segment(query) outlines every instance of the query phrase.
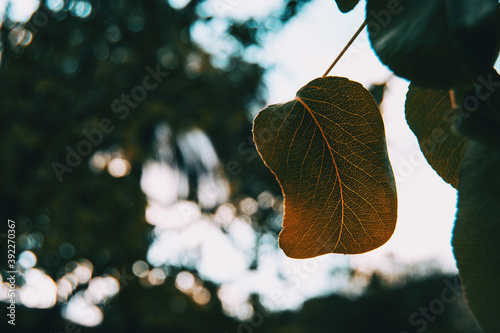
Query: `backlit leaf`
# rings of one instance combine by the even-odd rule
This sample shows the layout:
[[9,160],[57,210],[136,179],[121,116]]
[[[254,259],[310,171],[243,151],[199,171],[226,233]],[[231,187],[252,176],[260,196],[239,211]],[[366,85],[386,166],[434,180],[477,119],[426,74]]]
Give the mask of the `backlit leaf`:
[[418,139],[420,147],[428,162],[441,177],[448,183],[457,188],[465,140],[452,131],[451,126],[458,115],[453,111],[451,106],[449,90],[438,90],[424,89],[411,84],[409,88],[405,105],[406,119],[409,126]]
[[358,4],[359,0],[336,0],[337,5],[340,11],[344,13],[351,11],[354,7]]
[[327,253],[354,254],[368,252],[386,243],[394,231],[397,215],[397,199],[394,177],[387,153],[384,128],[380,112],[371,94],[358,83],[339,77],[327,77],[314,80],[299,90],[295,99],[287,103],[272,105],[260,112],[254,120],[254,139],[261,157],[276,176],[282,188],[285,200],[283,229],[280,235],[280,246],[287,255],[294,258],[308,258]]
[[458,210],[452,241],[454,252],[468,305],[485,333],[495,333],[500,332],[500,322],[499,318],[500,310],[500,213],[500,149],[475,140],[467,140],[462,167],[460,172]]
[[396,74],[424,87],[448,87],[471,83],[484,71],[493,64],[498,55],[500,15],[498,8],[498,0],[462,0],[458,1],[440,0],[368,0],[366,9],[369,35],[372,46],[380,59],[385,64]]

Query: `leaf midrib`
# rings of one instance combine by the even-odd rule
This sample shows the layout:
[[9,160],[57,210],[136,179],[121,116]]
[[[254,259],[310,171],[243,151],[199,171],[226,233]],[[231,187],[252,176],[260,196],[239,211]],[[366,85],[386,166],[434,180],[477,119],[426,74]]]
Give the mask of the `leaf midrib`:
[[330,153],[335,170],[336,174],[339,184],[340,191],[341,213],[341,218],[339,234],[337,241],[332,251],[332,253],[336,249],[341,238],[344,224],[344,208],[343,189],[343,185],[335,158],[333,154],[333,150],[330,145],[325,133],[316,118],[313,111],[310,108],[300,97],[296,96],[295,99],[297,101],[307,110],[313,119],[319,130],[327,146]]

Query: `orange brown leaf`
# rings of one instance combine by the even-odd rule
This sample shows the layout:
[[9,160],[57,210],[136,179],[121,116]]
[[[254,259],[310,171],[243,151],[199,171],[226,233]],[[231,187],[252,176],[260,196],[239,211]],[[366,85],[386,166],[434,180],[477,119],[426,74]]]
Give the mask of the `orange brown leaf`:
[[299,258],[308,258],[328,253],[356,254],[371,251],[388,241],[394,231],[397,217],[397,198],[394,177],[387,153],[384,128],[380,112],[372,96],[361,84],[339,77],[326,77],[314,80],[299,90],[294,100],[284,104],[272,105],[260,112],[254,120],[254,140],[261,157],[276,176],[282,188],[285,200],[285,212],[282,231],[280,235],[280,246],[288,257]]

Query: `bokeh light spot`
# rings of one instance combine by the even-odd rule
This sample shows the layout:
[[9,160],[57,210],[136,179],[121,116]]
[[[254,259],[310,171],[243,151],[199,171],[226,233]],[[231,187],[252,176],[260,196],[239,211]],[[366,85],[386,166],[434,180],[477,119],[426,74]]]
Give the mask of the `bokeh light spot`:
[[106,40],[111,43],[115,43],[119,41],[121,39],[122,35],[120,30],[116,25],[112,25],[106,29],[105,36]]
[[59,247],[58,251],[60,256],[65,259],[69,259],[72,258],[75,252],[73,245],[67,242],[64,243],[59,246]]
[[154,286],[162,284],[165,281],[166,277],[165,271],[160,268],[154,268],[149,272],[148,277],[149,283]]
[[230,203],[225,203],[217,208],[215,215],[215,220],[222,225],[228,225],[232,222],[236,215],[236,209],[234,205]]
[[191,0],[168,0],[169,5],[173,8],[177,9],[181,9],[185,7],[190,1]]
[[210,293],[206,288],[202,287],[197,287],[194,291],[192,295],[193,300],[199,305],[203,306],[209,303],[211,298],[211,294]]
[[97,326],[102,322],[103,318],[103,314],[101,310],[97,307],[85,299],[82,291],[73,296],[70,300],[62,309],[62,317],[82,326],[91,327]]
[[127,26],[130,31],[136,33],[142,30],[144,25],[144,21],[142,17],[138,16],[134,16],[128,20]]
[[99,304],[104,302],[119,292],[119,282],[116,278],[109,276],[104,277],[97,277],[90,280],[87,290],[85,292],[85,298],[94,304]]
[[186,293],[190,292],[194,287],[195,285],[195,279],[193,275],[189,272],[184,271],[179,273],[178,273],[176,277],[175,284],[178,289],[183,292]]
[[244,199],[239,202],[239,207],[242,212],[247,215],[250,216],[254,214],[258,211],[258,203],[252,198],[249,197]]
[[19,291],[20,301],[26,306],[32,308],[42,308],[40,309],[50,308],[54,306],[56,302],[57,291],[57,287],[53,280],[41,270],[37,269],[30,269],[24,274],[25,284]]
[[87,260],[82,260],[78,265],[73,271],[77,278],[78,283],[80,284],[84,284],[90,281],[93,271],[93,266],[91,262]]
[[274,197],[270,192],[266,191],[265,191],[261,193],[260,193],[257,199],[258,202],[261,207],[266,209],[272,207],[274,203]]
[[35,254],[33,252],[29,251],[23,251],[19,256],[18,261],[18,265],[19,265],[25,269],[29,269],[34,267],[35,266],[37,262],[37,258]]
[[61,67],[64,73],[68,74],[72,73],[76,71],[78,67],[78,62],[75,58],[71,57],[67,57],[62,61],[61,66]]
[[141,260],[139,261],[137,261],[133,264],[132,269],[133,273],[138,277],[142,278],[147,276],[149,271],[149,267],[147,263]]
[[109,162],[108,167],[108,171],[110,175],[116,178],[124,177],[130,173],[131,167],[130,163],[126,160],[121,158],[114,158]]
[[88,2],[84,1],[76,1],[78,2],[73,2],[73,6],[71,7],[70,11],[73,16],[77,16],[82,18],[86,18],[90,15],[92,10],[92,6]]
[[99,172],[103,171],[106,167],[108,160],[107,155],[101,152],[95,152],[89,160],[89,166],[91,170],[95,172]]
[[56,12],[62,10],[64,7],[64,1],[62,0],[47,0],[47,2],[46,3],[48,8]]

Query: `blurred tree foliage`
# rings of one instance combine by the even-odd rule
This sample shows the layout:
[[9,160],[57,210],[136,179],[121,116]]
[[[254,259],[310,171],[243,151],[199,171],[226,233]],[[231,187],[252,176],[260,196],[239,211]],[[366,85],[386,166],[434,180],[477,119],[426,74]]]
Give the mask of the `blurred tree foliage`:
[[[7,14],[1,28],[0,104],[2,143],[1,147],[2,167],[0,174],[0,210],[5,221],[9,217],[17,222],[17,235],[29,235],[34,239],[28,248],[35,252],[39,267],[55,280],[67,272],[67,265],[72,259],[88,258],[94,266],[93,276],[111,274],[123,279],[134,262],[145,257],[150,241],[152,227],[145,222],[146,198],[140,187],[143,164],[149,159],[159,159],[155,143],[155,130],[162,124],[168,124],[174,139],[196,127],[207,134],[217,151],[223,171],[230,181],[231,199],[247,196],[255,197],[265,189],[280,193],[273,177],[257,157],[251,138],[251,105],[262,105],[261,86],[264,69],[242,59],[243,48],[260,43],[258,35],[265,32],[266,27],[253,19],[245,22],[229,22],[227,30],[241,45],[230,57],[224,69],[213,66],[209,55],[191,39],[190,29],[196,22],[212,20],[197,13],[197,6],[204,1],[190,1],[183,9],[175,9],[164,1],[66,1],[56,10],[50,9],[45,1],[26,24],[12,22]],[[219,300],[214,296],[206,306],[199,306],[175,287],[173,275],[184,268],[176,267],[162,286],[146,288],[136,279],[124,282],[117,297],[104,307],[104,323],[95,328],[83,328],[84,332],[229,332],[244,331],[240,323],[224,314]],[[355,311],[375,319],[384,309],[368,294],[357,302],[338,296],[310,302],[297,314],[284,313],[270,316],[259,332],[327,332],[313,316],[329,316],[330,311]],[[2,331],[29,332],[36,328],[46,332],[77,332],[60,314],[62,303],[46,310],[19,308],[15,330],[2,319]],[[129,162],[131,169],[129,176],[118,178],[89,168],[89,160],[96,151],[117,154]],[[69,167],[67,162],[68,148],[77,150],[82,141],[91,140],[83,133],[94,133],[91,152]],[[280,25],[291,19],[305,0],[287,2],[274,19]],[[189,199],[196,200],[197,175],[175,148],[181,170],[191,177]],[[394,296],[394,292],[384,287],[379,290],[379,298],[390,297],[396,302],[407,302],[405,296]],[[412,301],[400,308],[401,319],[417,304],[420,296],[413,290]],[[145,87],[145,75],[157,79],[157,88],[144,90],[145,97],[135,87]],[[276,232],[267,222],[267,213],[262,213],[255,222],[263,228]],[[62,256],[60,248],[63,243],[71,244],[75,252]],[[217,295],[217,286],[206,280],[204,285],[213,295]],[[185,309],[177,311],[171,299],[185,304]],[[107,119],[108,132],[103,131],[102,119]],[[310,310],[322,302],[321,311]],[[392,309],[382,315],[393,317]],[[18,243],[18,254],[24,245]],[[148,80],[149,87],[156,82]]]
[[[236,147],[247,140],[251,127],[246,102],[259,99],[258,91],[263,71],[258,65],[246,63],[237,55],[231,58],[227,70],[216,69],[210,64],[209,56],[191,41],[189,28],[198,18],[195,11],[197,2],[193,1],[180,11],[173,9],[164,1],[116,1],[92,3],[92,14],[85,19],[70,14],[71,0],[64,9],[54,13],[42,6],[33,18],[41,17],[45,13],[52,13],[47,24],[39,27],[28,47],[11,43],[22,28],[18,23],[6,21],[2,28],[3,55],[0,76],[2,108],[4,141],[1,154],[8,161],[2,171],[2,211],[5,216],[16,216],[21,225],[17,233],[37,231],[43,234],[44,244],[37,254],[43,267],[53,274],[64,264],[55,254],[62,241],[74,245],[76,257],[86,257],[96,263],[97,273],[109,266],[125,267],[142,256],[147,248],[147,225],[144,221],[145,198],[139,186],[142,166],[146,159],[155,158],[154,133],[158,124],[167,123],[176,136],[194,127],[202,128],[213,141],[223,165],[232,160],[237,161],[239,177],[233,177],[235,193],[256,195],[255,179],[263,183],[268,175],[263,169],[260,162],[248,163]],[[93,151],[119,151],[131,163],[131,173],[127,177],[115,178],[106,173],[96,173],[88,167],[89,156],[82,156],[82,162],[67,172],[61,172],[62,182],[58,181],[53,162],[66,165],[67,146],[76,151],[81,140],[89,141],[82,131],[98,130],[102,119],[111,120],[111,133],[102,133],[102,142],[92,147]],[[133,87],[142,86],[144,77],[151,72],[164,73],[157,87],[148,91],[144,101],[133,100]],[[114,108],[112,103],[117,99],[122,101],[123,95],[129,95],[129,108],[125,99]],[[100,264],[102,249],[109,253],[109,258]],[[119,107],[126,108],[126,112],[115,112]],[[143,28],[131,27],[135,22]]]

